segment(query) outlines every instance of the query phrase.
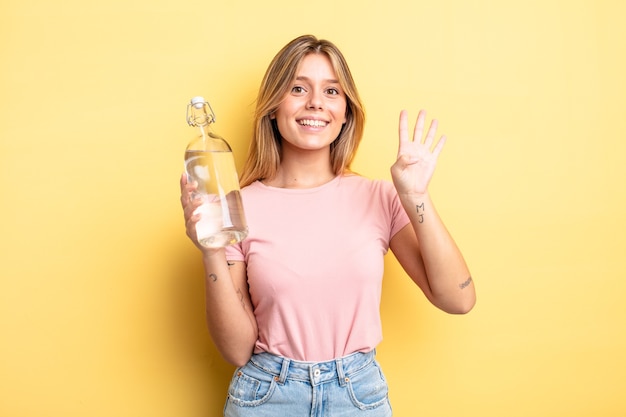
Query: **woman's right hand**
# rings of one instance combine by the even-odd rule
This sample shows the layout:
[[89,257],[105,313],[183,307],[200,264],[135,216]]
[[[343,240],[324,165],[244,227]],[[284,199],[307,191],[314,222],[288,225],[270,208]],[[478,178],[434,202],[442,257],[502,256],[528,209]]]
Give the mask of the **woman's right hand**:
[[195,213],[196,209],[202,204],[202,198],[193,198],[193,194],[197,188],[197,183],[188,181],[187,175],[183,173],[180,179],[181,196],[180,199],[183,210],[186,230],[186,234],[194,244],[197,247],[204,252],[208,251],[208,248],[201,246],[197,238],[196,225],[200,219],[202,215]]
[[202,251],[205,271],[206,293],[206,315],[209,331],[213,340],[224,359],[236,366],[243,366],[250,359],[256,342],[258,338],[258,328],[248,288],[245,262],[239,261],[230,263],[227,261],[224,248],[206,248],[199,244],[197,236],[196,225],[203,215],[194,213],[203,203],[202,197],[193,197],[198,185],[194,182],[188,182],[187,174],[183,173],[180,180],[181,194],[180,200],[184,213],[186,232],[191,241]]

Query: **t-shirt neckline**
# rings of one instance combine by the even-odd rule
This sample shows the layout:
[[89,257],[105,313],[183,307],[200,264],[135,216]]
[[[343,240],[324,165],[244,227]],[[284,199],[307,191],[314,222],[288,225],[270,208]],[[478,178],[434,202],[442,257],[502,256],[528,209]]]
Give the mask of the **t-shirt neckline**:
[[337,175],[329,181],[325,183],[315,187],[307,188],[286,188],[267,185],[263,183],[259,180],[256,181],[257,186],[261,188],[273,191],[278,192],[293,194],[298,194],[313,193],[324,189],[332,186],[339,181],[344,175]]

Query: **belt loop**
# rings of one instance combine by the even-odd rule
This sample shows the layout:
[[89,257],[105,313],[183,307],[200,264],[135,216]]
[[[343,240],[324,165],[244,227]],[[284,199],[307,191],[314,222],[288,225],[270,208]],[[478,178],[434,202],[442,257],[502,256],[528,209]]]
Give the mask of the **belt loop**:
[[282,385],[284,384],[287,377],[289,365],[290,365],[290,359],[286,358],[283,358],[280,374],[277,381],[279,383]]
[[345,387],[347,380],[344,373],[343,362],[342,358],[338,358],[335,362],[336,362],[336,368],[338,376],[339,383],[341,387]]

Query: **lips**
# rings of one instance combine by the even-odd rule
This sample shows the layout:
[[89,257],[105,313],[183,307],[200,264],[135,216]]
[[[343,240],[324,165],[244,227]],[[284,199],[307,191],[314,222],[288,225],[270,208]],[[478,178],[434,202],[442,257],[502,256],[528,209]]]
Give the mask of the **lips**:
[[322,120],[312,119],[302,119],[297,121],[299,122],[298,123],[303,126],[318,127],[324,127],[329,123],[327,122]]

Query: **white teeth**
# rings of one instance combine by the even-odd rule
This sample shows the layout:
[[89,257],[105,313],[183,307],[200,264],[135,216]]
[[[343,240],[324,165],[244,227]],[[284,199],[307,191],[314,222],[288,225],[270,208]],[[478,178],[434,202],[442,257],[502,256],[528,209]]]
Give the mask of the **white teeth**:
[[327,125],[328,124],[324,121],[318,120],[300,120],[299,124],[300,123],[302,125],[316,127],[323,127]]

